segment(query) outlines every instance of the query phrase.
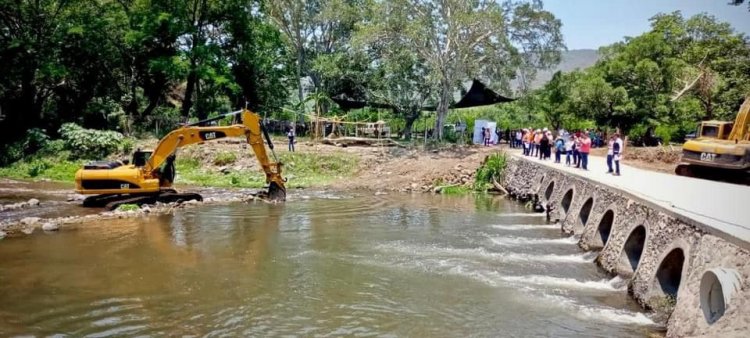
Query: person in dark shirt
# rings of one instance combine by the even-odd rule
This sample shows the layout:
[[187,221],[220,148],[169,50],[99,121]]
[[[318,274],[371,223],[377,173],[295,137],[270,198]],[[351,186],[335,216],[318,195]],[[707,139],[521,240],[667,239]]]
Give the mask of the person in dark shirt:
[[540,161],[542,159],[547,159],[547,155],[549,150],[550,145],[550,141],[546,133],[543,133],[541,137],[540,144],[539,157]]

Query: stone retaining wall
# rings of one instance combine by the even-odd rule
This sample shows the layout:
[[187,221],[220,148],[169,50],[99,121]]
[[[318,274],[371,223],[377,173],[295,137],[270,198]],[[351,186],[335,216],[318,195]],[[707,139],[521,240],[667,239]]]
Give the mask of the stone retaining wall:
[[510,156],[502,184],[513,196],[523,200],[536,200],[547,208],[550,220],[559,222],[563,231],[580,236],[579,246],[586,250],[600,251],[595,262],[605,270],[629,279],[628,288],[630,294],[643,306],[667,318],[668,336],[680,337],[705,335],[726,337],[735,336],[750,337],[750,252],[723,239],[709,234],[706,226],[630,194],[585,178],[541,165],[524,158]]

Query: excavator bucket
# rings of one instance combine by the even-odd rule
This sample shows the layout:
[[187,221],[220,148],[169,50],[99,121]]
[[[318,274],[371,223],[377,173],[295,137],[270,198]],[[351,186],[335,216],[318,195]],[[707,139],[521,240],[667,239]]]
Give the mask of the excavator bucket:
[[281,186],[277,183],[275,182],[271,182],[269,186],[268,193],[268,198],[271,202],[272,201],[282,202],[286,200],[286,192],[285,188]]

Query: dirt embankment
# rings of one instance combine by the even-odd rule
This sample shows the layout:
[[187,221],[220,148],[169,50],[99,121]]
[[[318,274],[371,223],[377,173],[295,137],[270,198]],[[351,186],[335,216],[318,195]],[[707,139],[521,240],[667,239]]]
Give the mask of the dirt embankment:
[[[498,146],[486,147],[478,146],[450,145],[435,149],[425,150],[423,146],[406,147],[388,146],[344,146],[340,143],[328,144],[321,142],[300,141],[295,144],[295,152],[311,155],[342,155],[357,158],[357,165],[352,172],[318,187],[338,190],[361,189],[376,191],[431,191],[435,186],[450,185],[472,185],[475,171],[487,155],[505,148]],[[237,161],[228,167],[240,169],[260,169],[254,157],[245,155],[249,152],[240,140],[227,140],[185,149],[182,155],[200,159],[205,169],[218,172],[226,170],[227,166],[214,164],[211,159],[217,154],[223,152],[233,152],[237,154]],[[285,140],[275,139],[276,153],[280,155],[288,152]]]
[[[626,147],[623,153],[623,163],[629,165],[639,168],[649,170],[673,174],[681,159],[682,147],[668,146],[662,147]],[[607,156],[607,148],[593,148],[591,154],[594,156]]]

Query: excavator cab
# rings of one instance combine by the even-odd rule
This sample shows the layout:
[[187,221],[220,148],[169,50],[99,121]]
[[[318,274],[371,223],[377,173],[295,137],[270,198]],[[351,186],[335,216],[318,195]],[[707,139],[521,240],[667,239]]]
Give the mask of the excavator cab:
[[137,149],[133,154],[132,161],[133,165],[137,167],[142,167],[146,165],[147,161],[151,156],[153,152],[154,151],[147,150],[143,150]]
[[705,121],[700,124],[698,134],[700,138],[720,139],[724,140],[728,139],[730,133],[733,127],[733,122],[723,121]]

